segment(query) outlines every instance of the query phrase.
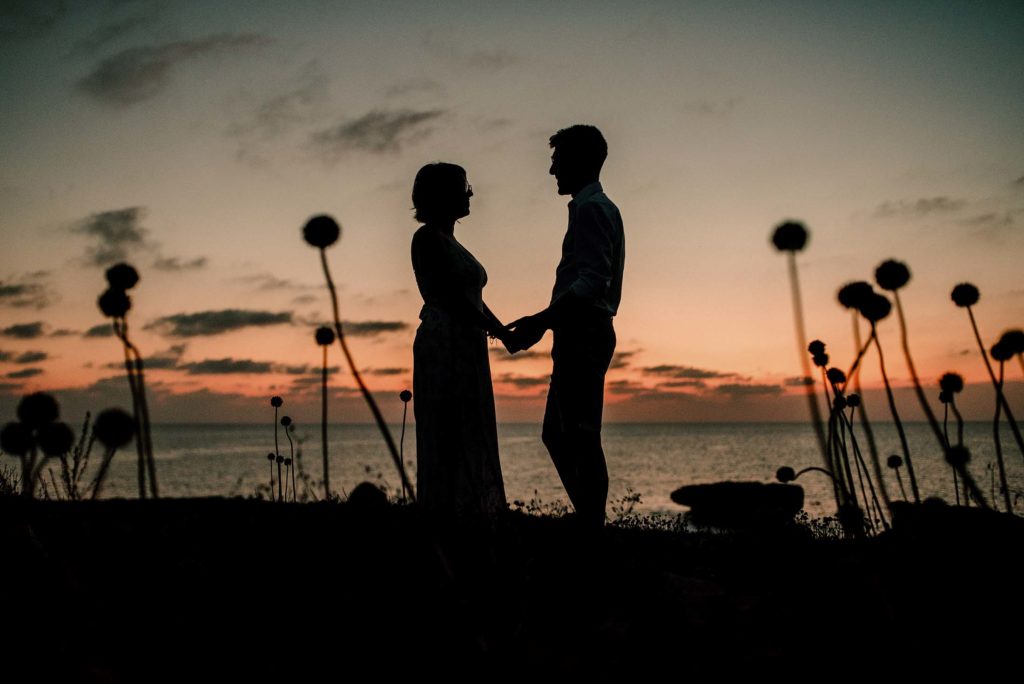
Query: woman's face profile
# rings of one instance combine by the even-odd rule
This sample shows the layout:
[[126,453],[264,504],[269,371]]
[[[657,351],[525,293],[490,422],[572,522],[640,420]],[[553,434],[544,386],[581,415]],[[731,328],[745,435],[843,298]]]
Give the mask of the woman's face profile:
[[470,199],[473,195],[472,187],[468,182],[467,178],[463,176],[460,184],[456,187],[457,199],[457,203],[453,203],[454,206],[458,206],[460,210],[456,218],[462,218],[470,214]]

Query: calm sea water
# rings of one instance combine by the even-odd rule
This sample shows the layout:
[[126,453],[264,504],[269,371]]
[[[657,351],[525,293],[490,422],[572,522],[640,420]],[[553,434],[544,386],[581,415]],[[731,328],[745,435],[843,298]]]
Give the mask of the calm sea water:
[[[685,484],[734,480],[773,481],[776,468],[786,464],[796,469],[821,465],[812,430],[805,424],[620,424],[604,426],[604,443],[610,475],[610,501],[616,501],[631,491],[641,494],[640,511],[683,512],[683,508],[671,502],[669,492]],[[267,454],[275,448],[272,425],[163,425],[152,428],[161,495],[178,497],[252,495],[261,484],[265,489],[270,476]],[[546,503],[567,499],[541,440],[539,424],[503,424],[499,426],[500,454],[508,499],[528,501],[535,498]],[[329,428],[331,487],[343,493],[362,480],[376,481],[394,490],[400,482],[375,425],[334,425]],[[952,477],[926,424],[909,424],[907,432],[922,495],[953,500]],[[965,442],[972,452],[971,470],[987,497],[990,493],[995,461],[991,424],[971,423],[966,426]],[[135,452],[127,450],[116,457],[103,495],[111,497],[137,495]],[[826,477],[811,471],[798,480],[806,492],[805,509],[814,516],[831,513],[832,489]],[[322,477],[319,426],[298,427],[295,434],[305,469],[317,481]],[[1024,462],[1009,432],[1002,436],[1011,489],[1024,490]],[[882,457],[900,451],[898,435],[890,423],[874,426]],[[405,456],[414,482],[415,434],[410,425],[405,439]],[[899,487],[890,470],[886,469],[886,483],[893,498],[899,498]],[[288,455],[288,442],[281,430],[279,437],[282,454]],[[857,435],[868,459],[864,435]],[[392,426],[396,442],[402,426]],[[100,454],[93,453],[94,465]]]

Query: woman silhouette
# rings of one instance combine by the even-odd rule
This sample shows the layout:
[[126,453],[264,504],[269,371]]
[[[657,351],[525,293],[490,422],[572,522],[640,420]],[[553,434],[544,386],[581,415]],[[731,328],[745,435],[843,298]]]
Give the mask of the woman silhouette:
[[468,215],[472,190],[462,166],[446,163],[432,163],[421,168],[415,178],[412,196],[416,219],[423,223],[412,239],[412,263],[419,291],[424,301],[414,345],[414,386],[417,451],[417,490],[419,503],[430,510],[465,518],[490,518],[507,508],[498,453],[495,411],[488,356],[487,335],[503,339],[506,334],[504,327],[482,300],[482,290],[488,278],[483,267],[454,237],[455,221]]

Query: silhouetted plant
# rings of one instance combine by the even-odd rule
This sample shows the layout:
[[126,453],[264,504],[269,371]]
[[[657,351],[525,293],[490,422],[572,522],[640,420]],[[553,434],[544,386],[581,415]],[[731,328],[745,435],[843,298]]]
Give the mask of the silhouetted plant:
[[[860,396],[854,392],[845,397],[845,404],[851,411],[848,419],[843,412],[839,418],[844,421],[849,434],[859,481],[866,509],[873,506],[876,515],[885,529],[889,528],[871,476],[858,444],[853,427],[855,410],[863,405]],[[874,531],[873,519],[869,516],[868,520]],[[869,501],[868,492],[864,491],[866,481],[870,495]]]
[[283,404],[283,399],[279,396],[272,396],[270,401],[271,405],[274,409],[274,431],[275,459],[280,458],[279,442],[278,435],[278,426],[279,422],[278,415],[278,410]]
[[325,495],[326,500],[331,499],[329,479],[328,444],[328,436],[327,432],[328,418],[328,349],[335,341],[335,332],[329,327],[321,326],[315,332],[316,343],[323,348],[322,359],[322,378],[321,382],[322,398],[321,434],[322,442],[323,475]]
[[971,283],[962,283],[955,286],[951,294],[951,298],[956,305],[967,310],[974,334],[984,362],[992,383],[996,390],[997,402],[1001,404],[1019,449],[1024,457],[1024,442],[1015,418],[1005,397],[999,386],[995,373],[990,362],[979,332],[972,308],[980,299],[980,291]]
[[144,362],[136,346],[130,341],[126,316],[131,308],[131,300],[126,292],[139,282],[138,271],[128,264],[120,263],[109,268],[105,274],[109,287],[99,298],[98,305],[102,313],[111,319],[115,334],[123,344],[126,373],[132,398],[133,415],[136,423],[136,442],[138,457],[138,482],[140,499],[146,497],[147,475],[149,483],[149,492],[154,498],[158,498],[158,489],[152,447],[148,406],[145,387]]
[[30,469],[29,464],[29,453],[33,447],[32,430],[22,422],[8,422],[0,432],[0,448],[5,453],[19,458],[21,470],[20,491],[27,496]]
[[[841,287],[836,295],[841,306],[851,311],[852,330],[854,341],[854,346],[858,351],[855,361],[848,374],[848,381],[852,380],[855,392],[859,394],[862,390],[860,380],[860,360],[871,344],[871,337],[863,346],[861,339],[859,310],[864,302],[875,293],[872,286],[864,281],[853,281]],[[890,504],[890,499],[885,484],[881,462],[871,423],[866,410],[862,405],[859,415],[860,422],[866,436],[873,469],[880,493],[887,510]]]
[[833,482],[835,478],[829,470],[816,466],[810,466],[797,471],[788,466],[782,466],[776,472],[776,479],[782,483],[788,483],[794,481],[807,472],[819,472],[829,477]]
[[946,453],[947,462],[956,469],[972,497],[977,501],[982,508],[988,509],[989,507],[981,491],[977,486],[967,467],[971,456],[969,451],[965,446],[957,445],[950,448]]
[[1024,372],[1024,330],[1016,329],[1005,331],[1000,340],[1006,345],[1011,356],[1016,356],[1021,366],[1022,372]]
[[891,313],[892,307],[888,299],[881,294],[875,293],[862,302],[860,312],[871,325],[871,334],[869,339],[873,339],[878,353],[880,368],[893,421],[898,433],[910,483],[915,503],[920,503],[920,497],[907,439],[896,405],[894,395],[886,371],[884,356],[877,332],[877,323],[887,317]]
[[408,489],[410,497],[415,502],[415,493],[405,471],[399,454],[387,425],[372,395],[362,379],[346,343],[341,322],[336,291],[326,258],[326,248],[337,242],[341,234],[341,226],[332,218],[325,215],[317,215],[308,220],[303,229],[303,235],[306,242],[320,250],[321,262],[331,299],[335,333],[351,372],[362,395],[372,413],[401,478],[404,487]]
[[128,444],[134,436],[138,440],[136,432],[137,422],[132,416],[120,409],[107,409],[99,414],[94,422],[93,429],[96,438],[106,449],[102,462],[92,485],[92,499],[98,498],[116,450]]
[[270,470],[269,486],[270,496],[271,500],[274,500],[274,479],[273,474],[274,464],[276,459],[276,455],[272,452],[267,454],[267,458],[269,462]]
[[[796,258],[796,253],[803,250],[808,240],[808,232],[803,224],[795,221],[786,221],[776,227],[772,235],[772,242],[776,249],[786,254],[798,350],[798,354],[804,378],[811,378],[811,370],[803,351],[807,346]],[[827,466],[829,459],[825,431],[813,383],[806,383],[804,386],[813,427],[819,444],[820,453]]]
[[277,464],[278,484],[278,501],[283,502],[284,498],[282,484],[283,477],[282,474],[282,467],[284,462],[284,458],[279,454],[274,458]]
[[23,396],[17,407],[18,423],[7,423],[0,436],[0,444],[5,452],[19,457],[21,468],[21,494],[28,498],[33,497],[36,482],[41,476],[44,464],[48,458],[66,454],[74,445],[74,434],[70,427],[59,421],[59,405],[51,395],[38,392]]
[[[404,440],[406,429],[407,414],[408,404],[411,400],[413,396],[411,391],[406,389],[400,392],[399,398],[403,403],[403,414],[402,427],[400,441],[400,459],[404,470]],[[402,493],[402,501],[404,504],[406,497],[406,491],[403,482]]]
[[[964,434],[964,421],[956,405],[955,396],[963,390],[964,384],[962,377],[958,373],[949,372],[940,377],[939,384],[940,388],[939,399],[944,406],[943,433],[946,441],[947,449],[953,445],[948,434],[948,415],[951,408],[957,420],[957,444],[962,446]],[[961,502],[959,477],[956,469],[951,467],[953,475],[956,501],[959,506]],[[969,504],[969,498],[965,488],[963,503]]]
[[[1009,487],[1007,481],[1001,443],[1001,439],[999,427],[1000,423],[1002,401],[997,398],[993,426],[994,444],[1000,482],[1000,492],[1003,496],[1005,509],[1009,513],[1013,513]],[[1005,362],[1011,359],[1013,355],[1009,346],[1002,339],[991,347],[991,358],[999,363],[998,383],[996,388],[998,396],[1002,396],[1003,390]]]
[[883,262],[876,270],[875,276],[879,286],[888,291],[892,292],[896,305],[897,316],[901,334],[901,343],[908,369],[910,373],[916,396],[936,439],[944,453],[948,446],[933,411],[927,399],[918,377],[910,351],[906,321],[900,297],[898,291],[909,282],[911,275],[909,269],[904,263],[891,259]]
[[294,502],[296,496],[295,483],[295,475],[292,466],[295,454],[294,447],[290,433],[290,427],[293,423],[289,416],[283,416],[280,421],[289,442],[290,450],[290,456],[285,460],[286,471],[290,476],[292,492],[292,497]]

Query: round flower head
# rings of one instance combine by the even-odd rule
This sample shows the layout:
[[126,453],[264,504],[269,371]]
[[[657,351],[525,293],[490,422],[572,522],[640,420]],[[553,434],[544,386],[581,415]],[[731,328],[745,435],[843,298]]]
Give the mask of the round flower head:
[[284,465],[289,466],[292,464],[292,460],[290,457],[286,457],[285,459],[284,457]]
[[72,430],[66,423],[60,422],[55,422],[47,425],[40,429],[38,435],[38,444],[45,455],[50,456],[60,456],[69,452],[73,446],[74,440],[74,434]]
[[413,398],[412,392],[407,389],[401,392],[399,396],[401,401],[407,403]]
[[274,453],[268,453],[267,458],[268,460],[272,462],[275,461],[276,457]]
[[875,280],[882,289],[890,291],[894,291],[903,287],[909,282],[911,275],[909,270],[905,263],[891,259],[883,262],[878,266],[875,272]]
[[943,404],[947,404],[951,402],[950,401],[951,396],[949,392],[943,390],[939,392],[938,398],[939,402]]
[[960,467],[965,466],[970,460],[971,456],[969,450],[965,447],[959,445],[953,446],[947,451],[946,456],[947,463],[954,467]]
[[842,306],[848,309],[858,309],[867,298],[874,294],[872,286],[868,283],[864,281],[855,281],[847,284],[840,288],[837,294],[837,299]]
[[903,459],[898,455],[893,454],[888,457],[886,462],[888,467],[892,469],[897,469],[903,465]]
[[972,306],[978,302],[980,298],[980,292],[973,284],[967,283],[961,283],[954,287],[951,294],[951,298],[958,307],[968,307]]
[[59,407],[57,401],[49,394],[38,392],[23,397],[17,408],[17,415],[20,421],[30,429],[37,429],[55,421],[59,418]]
[[944,391],[951,395],[953,394],[960,393],[964,388],[964,382],[962,377],[957,373],[949,372],[942,375],[939,381],[940,388]]
[[0,432],[0,450],[9,455],[16,456],[24,456],[32,447],[32,436],[31,431],[25,424],[18,422],[8,422]]
[[813,355],[812,360],[815,366],[824,368],[828,365],[829,361],[829,355],[826,353],[822,353]]
[[793,468],[786,466],[781,466],[776,472],[776,478],[779,482],[784,483],[793,482],[796,478],[796,474]]
[[109,449],[116,449],[122,447],[130,442],[135,433],[135,422],[131,415],[120,409],[107,409],[99,414],[95,420],[93,429],[97,439]]
[[808,237],[808,233],[805,227],[802,223],[791,221],[787,221],[776,227],[771,240],[778,251],[787,251],[796,252],[801,250],[805,247]]
[[339,239],[341,232],[341,228],[337,222],[331,217],[326,215],[318,215],[309,219],[303,228],[303,236],[306,242],[312,246],[323,249],[332,245]]
[[124,290],[116,288],[109,288],[101,294],[98,300],[98,305],[101,311],[105,316],[113,318],[124,317],[131,307],[131,300]]
[[1007,346],[1012,355],[1015,355],[1024,353],[1024,331],[1019,329],[1015,329],[1004,332],[999,341]]
[[287,427],[292,424],[292,419],[288,416],[283,416],[280,420],[281,425],[285,427]]
[[871,297],[867,298],[858,309],[865,318],[873,323],[875,323],[887,317],[891,312],[892,305],[885,296],[874,292]]
[[284,462],[284,457],[283,457],[279,455],[277,456],[276,457],[276,462],[279,464],[283,464]]
[[812,356],[825,353],[826,348],[824,343],[820,340],[815,339],[808,346],[808,351]]
[[279,396],[273,396],[271,399],[271,406],[276,408],[283,406],[283,399]]
[[842,394],[835,396],[833,402],[833,406],[836,411],[841,411],[845,409],[848,404],[846,399]]
[[335,340],[335,334],[334,330],[326,326],[321,326],[316,329],[315,334],[316,343],[321,346],[331,346]]
[[826,372],[826,376],[830,383],[835,385],[844,384],[846,381],[845,373],[841,369],[833,367],[828,369]]
[[858,408],[861,404],[861,399],[859,395],[855,393],[851,393],[846,397],[847,405],[851,408]]
[[132,288],[139,282],[139,275],[135,268],[128,264],[122,262],[111,267],[107,270],[105,275],[109,285],[113,289],[127,290]]
[[991,348],[990,353],[993,359],[997,361],[1004,362],[1012,359],[1014,355],[1009,345],[1004,343],[1002,339],[995,343]]

